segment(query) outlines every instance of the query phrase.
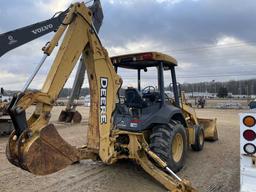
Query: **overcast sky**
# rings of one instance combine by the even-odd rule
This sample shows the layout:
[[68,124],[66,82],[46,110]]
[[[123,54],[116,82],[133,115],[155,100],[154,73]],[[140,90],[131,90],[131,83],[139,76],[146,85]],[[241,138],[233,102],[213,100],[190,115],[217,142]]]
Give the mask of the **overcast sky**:
[[[178,60],[177,77],[179,82],[220,81],[255,78],[256,74],[256,0],[220,0],[102,0],[102,5],[104,13],[104,21],[100,33],[100,38],[111,56],[114,55],[146,51],[159,51],[173,56]],[[74,1],[70,0],[22,0],[24,1],[16,0],[8,1],[0,0],[0,33],[2,33],[37,22],[48,19],[57,11],[64,10]],[[24,85],[26,80],[32,72],[42,56],[41,47],[52,37],[53,33],[27,44],[4,55],[0,60],[0,85],[7,89],[20,89]],[[54,53],[47,61],[33,83],[31,88],[39,88],[44,81],[48,70],[54,57]],[[122,77],[131,81],[131,73],[121,72]],[[72,84],[74,73],[71,78],[65,86],[69,88]],[[149,76],[147,76],[147,85],[150,81]]]

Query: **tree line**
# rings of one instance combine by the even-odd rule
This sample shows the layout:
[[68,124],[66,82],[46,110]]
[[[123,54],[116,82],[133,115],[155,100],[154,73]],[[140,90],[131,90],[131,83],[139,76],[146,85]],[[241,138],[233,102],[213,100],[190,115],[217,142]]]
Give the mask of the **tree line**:
[[[208,82],[192,83],[184,83],[180,85],[182,90],[188,93],[189,92],[202,92],[215,93],[217,94],[221,92],[225,92],[230,93],[234,95],[256,95],[256,79],[250,79],[248,80],[233,80],[225,82],[214,81],[214,80]],[[59,96],[60,97],[66,97],[70,96],[72,88],[63,88]],[[82,88],[80,92],[80,96],[85,96],[89,94],[89,88],[85,87],[87,88]],[[17,92],[18,91],[14,91],[6,90],[5,93],[10,96]],[[167,91],[170,88],[166,88]],[[122,88],[120,92],[123,92]]]
[[186,92],[200,92],[217,93],[221,90],[226,89],[228,93],[232,93],[234,95],[256,95],[256,79],[250,79],[248,80],[233,80],[225,82],[218,82],[214,81],[214,80],[209,82],[191,83],[185,83],[181,84],[182,90]]
[[[215,81],[195,83],[185,83],[181,84],[181,89],[186,92],[202,92],[215,93],[220,96],[224,96],[228,93],[230,93],[234,95],[256,95],[256,79],[251,79],[247,80],[234,80],[223,82]],[[59,97],[65,97],[69,96],[71,92],[71,88],[64,88],[61,93]],[[80,91],[80,96],[85,96],[89,94],[89,88],[82,88],[81,93]],[[123,88],[122,90],[121,88],[121,92],[124,92]],[[166,88],[167,91],[170,88]]]

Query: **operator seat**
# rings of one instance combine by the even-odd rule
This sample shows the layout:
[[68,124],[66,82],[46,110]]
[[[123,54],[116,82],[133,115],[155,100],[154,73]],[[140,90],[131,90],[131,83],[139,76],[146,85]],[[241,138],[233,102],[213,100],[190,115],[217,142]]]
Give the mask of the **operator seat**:
[[147,103],[144,101],[143,100],[138,90],[134,88],[129,88],[125,90],[125,100],[126,98],[125,102],[126,106],[130,108],[137,108],[141,109],[147,107]]

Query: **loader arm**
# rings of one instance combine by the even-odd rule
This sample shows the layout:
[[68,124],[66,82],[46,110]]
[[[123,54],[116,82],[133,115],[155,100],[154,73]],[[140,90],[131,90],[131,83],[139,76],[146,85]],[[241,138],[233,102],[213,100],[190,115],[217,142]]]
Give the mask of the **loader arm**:
[[184,114],[187,121],[188,122],[192,123],[193,125],[197,125],[202,126],[204,130],[204,134],[205,140],[210,141],[214,141],[218,140],[218,136],[217,123],[216,124],[217,119],[215,118],[211,119],[203,118],[199,118],[196,113],[195,109],[186,103],[185,92],[182,91],[181,94],[181,106]]
[[[6,154],[9,161],[14,165],[37,175],[47,175],[58,171],[82,159],[91,159],[99,157],[104,163],[109,164],[113,163],[119,159],[125,158],[129,158],[139,163],[144,169],[148,173],[160,182],[169,190],[175,192],[197,192],[189,183],[181,179],[176,175],[167,167],[167,163],[160,159],[154,152],[150,150],[146,141],[142,133],[125,132],[116,129],[112,121],[112,115],[115,110],[116,104],[116,95],[122,83],[122,79],[116,73],[106,50],[103,48],[95,30],[92,25],[92,12],[82,3],[74,3],[70,8],[63,22],[66,25],[61,25],[52,40],[43,48],[45,55],[50,55],[62,36],[64,35],[62,43],[55,59],[44,83],[40,91],[34,92],[25,91],[14,97],[9,106],[8,110],[13,122],[15,130],[10,136],[7,145]],[[69,144],[61,138],[53,124],[49,124],[50,114],[53,105],[81,54],[84,60],[83,62],[86,67],[89,82],[91,97],[91,103],[86,147],[77,148]],[[128,134],[130,140],[129,145],[117,143],[118,135]],[[35,103],[36,105],[35,112],[26,120],[26,109]],[[122,147],[129,149],[129,156],[124,156],[115,149]]]

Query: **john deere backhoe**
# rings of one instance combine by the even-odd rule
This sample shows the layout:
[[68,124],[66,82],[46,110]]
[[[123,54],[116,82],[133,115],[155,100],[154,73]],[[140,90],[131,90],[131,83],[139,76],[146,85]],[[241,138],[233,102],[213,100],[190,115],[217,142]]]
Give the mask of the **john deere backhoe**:
[[[58,29],[53,38],[43,49],[45,55],[39,65],[41,66],[46,57],[50,55],[62,37],[63,41],[41,90],[36,92],[24,91],[14,96],[8,108],[15,129],[10,136],[7,146],[6,152],[8,160],[16,166],[37,175],[47,175],[58,171],[74,163],[84,159],[99,159],[107,164],[112,164],[121,159],[131,159],[135,161],[149,174],[171,191],[176,192],[193,192],[198,191],[191,186],[190,182],[180,178],[174,173],[181,169],[186,158],[187,145],[191,144],[192,148],[197,151],[202,150],[205,139],[217,140],[217,130],[215,126],[215,120],[201,120],[197,118],[195,112],[184,102],[180,102],[177,92],[175,70],[177,63],[175,59],[167,55],[155,52],[128,55],[116,57],[110,59],[107,52],[102,45],[92,23],[92,13],[83,2],[71,5],[62,24]],[[71,146],[59,135],[53,124],[49,124],[53,105],[76,63],[82,54],[83,63],[86,67],[90,88],[91,100],[89,121],[86,146],[80,147]],[[140,89],[128,88],[125,92],[125,98],[123,103],[118,99],[119,91],[123,81],[116,71],[121,67],[139,71],[144,70],[150,67],[157,67],[159,90],[154,90],[150,87],[145,87],[141,94]],[[169,100],[164,96],[163,70],[169,70],[172,78],[175,96],[175,100]],[[36,102],[36,109],[32,115],[26,120],[26,109]]]

